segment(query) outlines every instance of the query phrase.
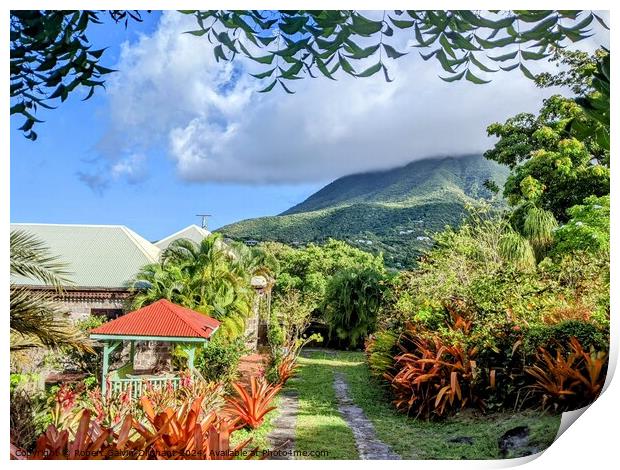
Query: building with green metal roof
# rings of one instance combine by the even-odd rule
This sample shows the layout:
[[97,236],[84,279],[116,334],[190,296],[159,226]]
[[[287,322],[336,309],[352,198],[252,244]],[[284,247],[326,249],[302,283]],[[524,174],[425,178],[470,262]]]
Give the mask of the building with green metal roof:
[[[11,225],[11,230],[23,230],[34,235],[45,243],[53,254],[66,264],[65,270],[69,272],[70,284],[64,286],[64,292],[58,295],[58,300],[74,319],[81,319],[93,314],[115,319],[126,310],[132,280],[143,266],[158,262],[162,249],[175,239],[188,238],[197,243],[210,233],[196,226],[190,226],[160,241],[161,247],[147,240],[124,225],[96,225],[17,223]],[[39,281],[17,276],[10,279],[12,284],[23,285],[35,289],[50,289]]]

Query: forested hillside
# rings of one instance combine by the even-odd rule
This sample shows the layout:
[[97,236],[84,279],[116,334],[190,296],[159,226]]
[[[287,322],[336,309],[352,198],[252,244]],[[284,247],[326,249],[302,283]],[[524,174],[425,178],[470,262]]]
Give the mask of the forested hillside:
[[461,157],[431,158],[412,162],[405,166],[393,169],[345,176],[327,185],[304,201],[279,215],[246,220],[218,229],[226,236],[237,240],[278,241],[295,245],[311,242],[322,242],[329,238],[341,239],[372,252],[383,252],[387,263],[396,267],[410,266],[429,242],[428,236],[448,224],[455,225],[462,219],[465,203],[480,198],[488,198],[491,194],[482,184],[488,179],[493,180],[501,187],[507,175],[506,168],[479,155],[470,155]]

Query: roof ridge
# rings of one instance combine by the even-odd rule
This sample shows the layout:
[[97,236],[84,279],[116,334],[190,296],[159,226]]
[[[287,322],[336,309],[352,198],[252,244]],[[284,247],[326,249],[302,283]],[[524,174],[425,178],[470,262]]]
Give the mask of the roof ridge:
[[90,224],[68,223],[41,223],[19,222],[11,222],[10,224],[11,226],[16,225],[53,226],[62,226],[85,227],[110,228],[128,228],[124,225],[120,224]]
[[[146,257],[150,259],[154,262],[158,261],[159,254],[161,250],[158,247],[142,237],[138,234],[126,226],[120,226],[123,231],[140,250]],[[154,256],[145,249],[144,244],[145,242],[153,248],[153,249],[158,251],[158,255]]]
[[182,308],[186,310],[190,310],[191,312],[199,314],[193,310],[173,303],[167,299],[160,299],[165,302],[166,308],[176,316],[180,320],[196,333],[202,336],[206,333],[199,328],[197,328],[191,323],[181,316],[179,312],[177,312],[175,308],[170,307],[178,307]]
[[199,232],[203,231],[207,233],[209,235],[212,233],[202,228],[195,224],[191,224],[155,242],[157,244],[163,242],[176,236],[192,228],[196,228]]

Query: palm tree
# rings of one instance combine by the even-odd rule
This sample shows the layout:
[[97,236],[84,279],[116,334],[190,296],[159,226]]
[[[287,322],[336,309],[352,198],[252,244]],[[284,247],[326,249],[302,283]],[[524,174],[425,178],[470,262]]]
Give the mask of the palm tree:
[[553,232],[557,226],[557,222],[552,213],[536,206],[532,202],[528,202],[504,215],[499,214],[489,206],[485,204],[468,207],[471,221],[461,229],[469,231],[472,238],[478,240],[479,254],[481,258],[496,263],[511,263],[522,268],[528,269],[533,268],[544,258],[553,242]]
[[222,322],[221,334],[230,338],[236,337],[244,332],[246,320],[251,312],[251,290],[248,273],[241,268],[237,256],[221,239],[221,235],[215,233],[198,243],[185,239],[175,240],[162,254],[161,264],[149,265],[142,269],[133,283],[134,289],[138,292],[134,300],[134,307],[139,308],[163,297],[179,304],[214,317]]
[[11,284],[10,309],[10,348],[12,352],[37,347],[46,347],[57,348],[63,346],[70,346],[93,352],[90,344],[78,329],[61,316],[65,314],[54,301],[54,297],[60,292],[63,284],[69,283],[64,267],[41,240],[22,230],[12,230],[10,236],[10,276],[21,276],[40,281],[52,287],[52,290],[35,291],[26,287]]
[[265,281],[265,285],[262,289],[266,300],[266,316],[268,320],[271,320],[272,293],[276,283],[276,279],[280,270],[280,263],[274,255],[260,246],[249,247],[243,243],[237,242],[234,246],[235,251],[238,255],[238,265],[244,272],[249,273],[251,277],[262,277]]
[[193,296],[191,289],[191,279],[184,273],[180,267],[170,264],[166,266],[160,263],[155,263],[144,266],[137,275],[132,287],[136,293],[133,299],[132,306],[137,309],[150,304],[160,299],[166,299],[178,304],[185,304],[190,303]]

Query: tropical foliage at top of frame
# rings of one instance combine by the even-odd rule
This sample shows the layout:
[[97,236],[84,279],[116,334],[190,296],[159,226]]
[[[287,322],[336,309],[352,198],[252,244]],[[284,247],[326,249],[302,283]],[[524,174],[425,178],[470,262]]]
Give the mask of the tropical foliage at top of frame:
[[[404,29],[424,60],[435,59],[443,71],[442,79],[448,82],[467,80],[475,84],[489,83],[480,75],[517,69],[529,78],[536,79],[528,67],[528,62],[546,59],[569,42],[577,42],[587,37],[594,21],[607,28],[603,20],[594,12],[571,10],[516,10],[502,11],[436,10],[402,10],[384,11],[378,16],[369,12],[349,10],[274,10],[270,11],[188,10],[181,13],[195,16],[197,28],[186,33],[214,45],[212,52],[217,61],[229,61],[242,54],[262,69],[252,76],[267,83],[262,92],[272,91],[277,84],[288,93],[293,93],[291,82],[300,78],[322,76],[332,80],[343,74],[364,78],[383,73],[385,81],[392,81],[388,68],[389,62],[414,52],[398,45],[399,32]],[[10,16],[11,62],[11,114],[19,114],[26,120],[20,129],[28,139],[37,140],[34,124],[42,122],[37,116],[38,108],[53,109],[77,90],[88,89],[87,100],[94,94],[95,88],[105,86],[105,76],[115,71],[102,65],[105,49],[93,49],[89,39],[92,30],[108,18],[127,27],[142,20],[141,12],[124,10],[94,11],[13,10]],[[583,105],[595,115],[601,109],[596,101],[588,101]]]

